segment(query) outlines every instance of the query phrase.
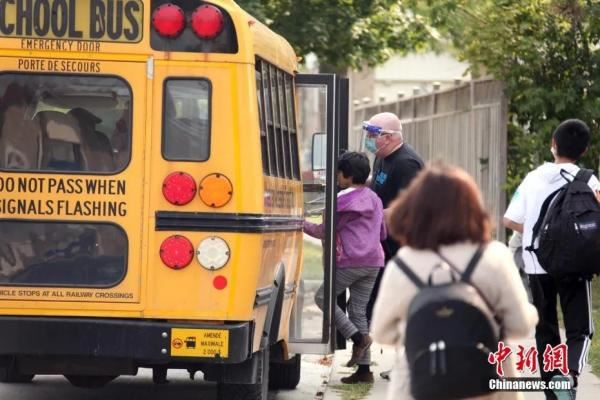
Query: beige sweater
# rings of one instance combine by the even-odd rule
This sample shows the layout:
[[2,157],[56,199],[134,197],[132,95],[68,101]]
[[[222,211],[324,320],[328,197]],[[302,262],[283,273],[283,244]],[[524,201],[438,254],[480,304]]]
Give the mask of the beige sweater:
[[[526,292],[519,277],[512,255],[506,246],[499,242],[492,242],[487,247],[470,280],[484,295],[486,299],[502,322],[507,340],[526,337],[531,334],[538,320],[536,309],[528,302]],[[392,374],[392,380],[388,394],[388,399],[411,399],[408,382],[408,369],[403,349],[407,314],[410,303],[417,292],[417,288],[398,267],[389,262],[385,270],[375,305],[371,329],[373,338],[379,343],[393,345],[397,347],[397,358]],[[399,252],[400,257],[422,280],[426,282],[433,267],[440,262],[440,258],[433,252],[403,247]],[[464,270],[477,248],[477,244],[467,243],[461,243],[442,247],[440,252],[458,268]],[[519,399],[523,397],[517,393],[499,392],[484,398],[495,399]],[[504,364],[505,375],[514,376],[514,361],[507,360]],[[448,279],[443,272],[437,272],[434,281]]]

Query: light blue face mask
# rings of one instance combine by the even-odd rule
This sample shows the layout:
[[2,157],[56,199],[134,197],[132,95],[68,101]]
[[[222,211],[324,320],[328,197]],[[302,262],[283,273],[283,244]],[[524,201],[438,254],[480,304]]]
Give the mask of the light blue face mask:
[[365,148],[370,152],[374,154],[377,152],[376,139],[374,138],[369,137],[365,137],[364,144]]

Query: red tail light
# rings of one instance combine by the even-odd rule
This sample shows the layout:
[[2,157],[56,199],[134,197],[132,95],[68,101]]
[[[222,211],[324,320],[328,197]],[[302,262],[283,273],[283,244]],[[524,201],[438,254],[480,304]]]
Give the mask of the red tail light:
[[224,19],[220,10],[214,6],[208,5],[202,5],[196,9],[192,15],[191,23],[192,29],[197,36],[202,39],[214,39],[222,32],[224,25]]
[[172,38],[179,36],[185,27],[185,18],[183,10],[174,4],[169,3],[160,6],[153,12],[152,19],[152,25],[158,34],[165,37]]
[[176,235],[165,239],[161,245],[159,253],[162,261],[168,267],[176,270],[185,268],[190,264],[194,256],[194,249],[192,243],[186,238],[182,236]]
[[226,288],[228,283],[227,278],[221,275],[218,276],[213,279],[213,283],[214,287],[218,290],[222,290]]
[[163,182],[162,192],[166,200],[172,204],[177,205],[184,205],[189,203],[194,198],[197,189],[196,184],[192,176],[183,172],[173,172],[167,176]]

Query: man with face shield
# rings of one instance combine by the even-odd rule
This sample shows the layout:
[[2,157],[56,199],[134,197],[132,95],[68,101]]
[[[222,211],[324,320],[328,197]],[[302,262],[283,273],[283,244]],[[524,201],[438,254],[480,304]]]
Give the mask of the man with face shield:
[[[423,160],[409,144],[404,143],[401,123],[398,117],[392,113],[386,112],[374,115],[369,121],[363,122],[364,142],[365,149],[373,153],[376,157],[373,167],[370,188],[379,196],[382,201],[384,209],[388,208],[389,204],[395,199],[399,191],[407,187],[411,181],[424,166]],[[388,236],[382,243],[385,255],[385,264],[395,255],[399,248],[399,244],[393,239]],[[371,320],[373,307],[378,291],[384,268],[380,270],[367,309],[367,316],[369,323]],[[381,374],[385,379],[389,376],[385,372]]]
[[[381,113],[374,116],[369,120],[363,123],[363,130],[365,134],[365,148],[375,154],[376,158],[373,168],[373,174],[370,188],[375,191],[381,199],[385,209],[397,195],[400,190],[405,188],[416,175],[424,166],[423,160],[409,144],[404,143],[401,122],[394,113]],[[395,243],[386,254],[389,258],[396,253],[398,247]]]

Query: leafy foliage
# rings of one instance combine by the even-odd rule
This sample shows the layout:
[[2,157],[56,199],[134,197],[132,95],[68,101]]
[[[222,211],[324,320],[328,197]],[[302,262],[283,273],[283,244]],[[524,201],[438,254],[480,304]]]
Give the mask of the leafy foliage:
[[462,58],[470,62],[474,73],[489,74],[506,82],[510,105],[508,190],[512,191],[526,173],[543,161],[552,158],[549,151],[552,132],[560,121],[570,118],[583,119],[592,128],[592,145],[581,162],[588,167],[596,168],[600,157],[600,26],[600,3],[596,0],[429,0],[410,2],[415,11],[427,17],[428,22],[453,44]]
[[272,0],[268,1],[250,0],[239,0],[238,4],[287,39],[294,47],[297,53],[303,56],[312,52],[317,55],[321,63],[335,70],[344,71],[349,67],[359,68],[365,64],[372,66],[382,63],[395,53],[412,50],[425,44],[429,36],[427,26],[423,21],[412,14],[398,0]]

